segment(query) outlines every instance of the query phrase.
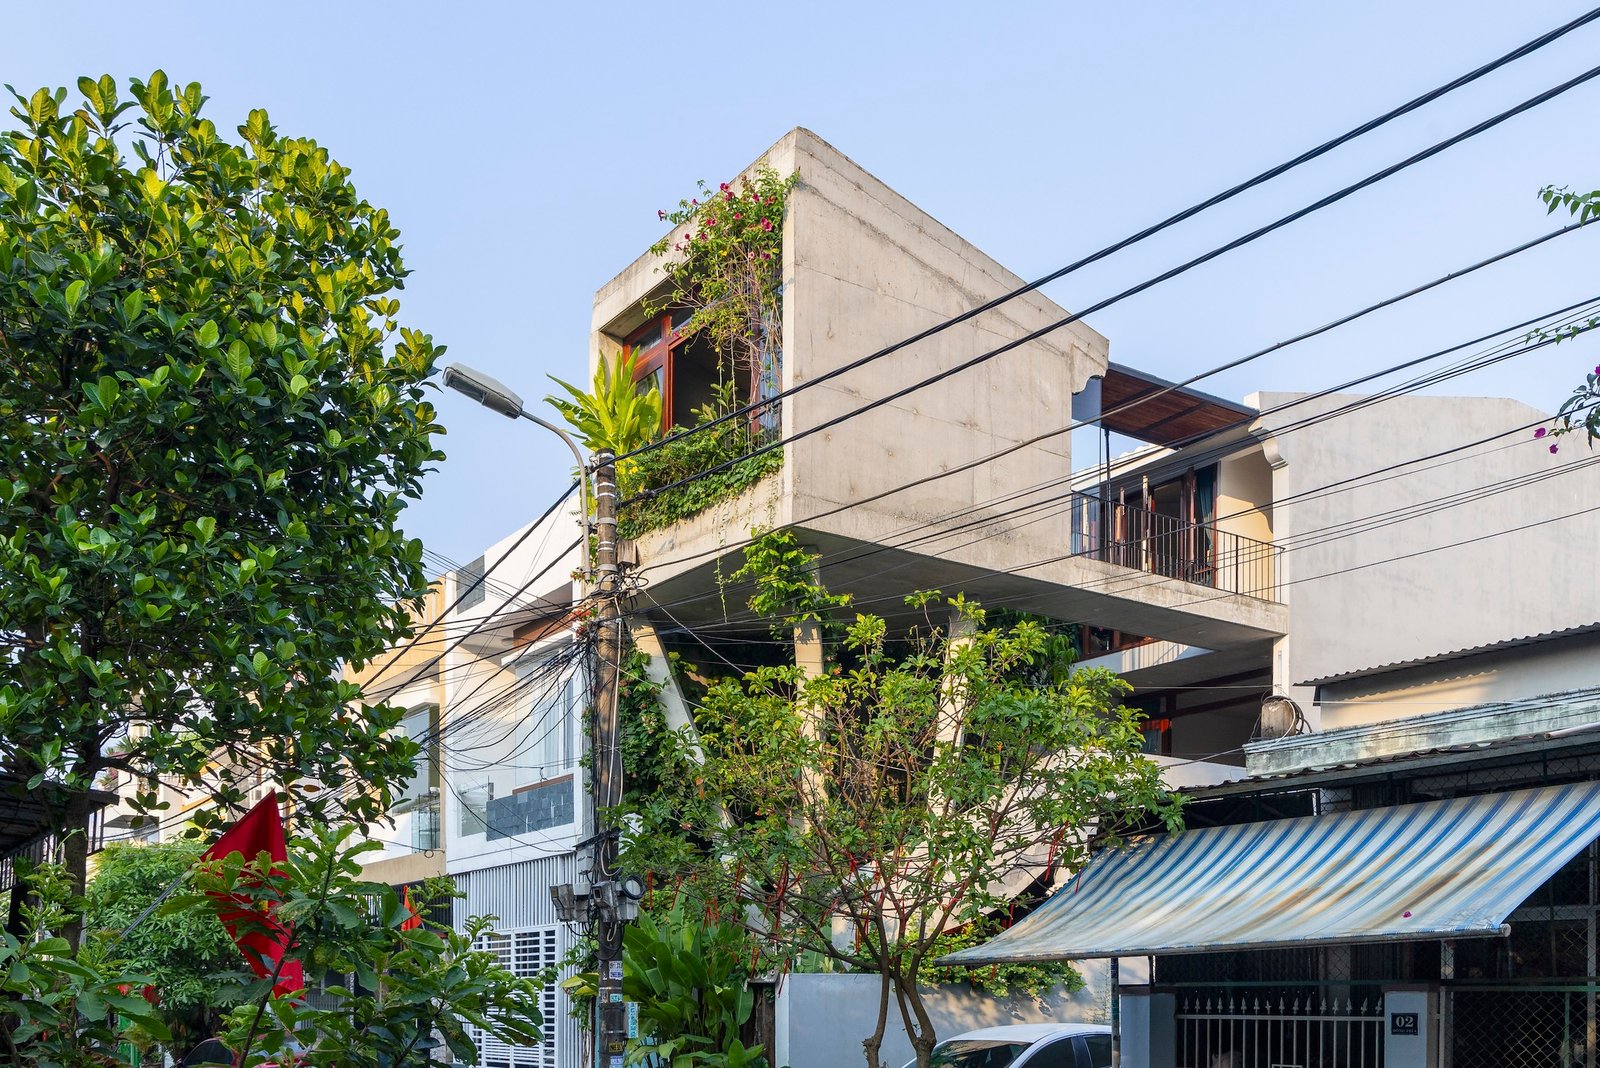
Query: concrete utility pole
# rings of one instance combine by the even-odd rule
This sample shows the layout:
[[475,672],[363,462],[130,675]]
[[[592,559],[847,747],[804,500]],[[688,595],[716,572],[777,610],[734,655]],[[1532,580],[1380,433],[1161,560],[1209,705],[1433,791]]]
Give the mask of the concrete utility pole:
[[[636,916],[644,890],[637,878],[622,878],[617,870],[618,830],[605,825],[604,813],[621,805],[622,773],[619,741],[618,694],[623,626],[616,512],[618,501],[614,455],[600,449],[587,467],[577,444],[564,430],[525,411],[521,398],[498,380],[464,365],[453,364],[445,370],[443,384],[508,417],[527,419],[559,435],[580,463],[581,572],[588,576],[592,537],[594,571],[589,591],[597,601],[592,703],[594,712],[590,751],[594,833],[587,841],[591,861],[586,882],[553,885],[548,889],[559,920],[568,924],[588,923],[598,945],[598,987],[593,1024],[596,1041],[595,1068],[622,1068],[629,1034],[627,1007],[622,998],[622,928]],[[593,470],[595,521],[590,525],[586,479]]]
[[618,696],[623,624],[620,600],[616,510],[618,497],[614,458],[609,451],[599,451],[594,458],[596,520],[595,593],[597,598],[594,712],[594,733],[591,751],[593,797],[596,825],[590,875],[594,905],[591,913],[598,958],[598,986],[594,1024],[597,1047],[596,1068],[622,1068],[628,1036],[626,1010],[622,995],[622,932],[625,921],[622,882],[617,870],[618,830],[607,825],[606,812],[615,809],[622,800],[622,772],[619,741]]

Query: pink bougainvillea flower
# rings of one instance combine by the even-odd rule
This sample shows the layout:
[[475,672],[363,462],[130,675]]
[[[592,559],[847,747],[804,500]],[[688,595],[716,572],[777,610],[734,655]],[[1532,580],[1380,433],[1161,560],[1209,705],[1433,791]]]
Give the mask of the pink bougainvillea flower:
[[663,209],[658,209],[658,219],[665,220],[666,218],[666,213]]
[[1594,369],[1594,374],[1600,377],[1600,365],[1597,365]]
[[761,229],[766,232],[770,232],[773,228],[773,224],[770,218],[763,218],[761,224]]
[[1556,444],[1551,444],[1549,447],[1549,452],[1553,454],[1558,453],[1560,447]]
[[723,192],[727,192],[730,188],[728,183],[724,182],[719,184],[719,190]]
[[698,200],[692,197],[691,202],[691,206],[698,206]]
[[1543,438],[1547,433],[1547,429],[1543,427],[1539,427],[1534,432],[1534,438]]
[[763,251],[761,255],[763,260],[771,260],[771,253],[769,252]]
[[753,203],[760,204],[762,200],[759,194],[752,194]]
[[742,213],[738,212],[733,212],[733,219],[737,221],[742,219]]

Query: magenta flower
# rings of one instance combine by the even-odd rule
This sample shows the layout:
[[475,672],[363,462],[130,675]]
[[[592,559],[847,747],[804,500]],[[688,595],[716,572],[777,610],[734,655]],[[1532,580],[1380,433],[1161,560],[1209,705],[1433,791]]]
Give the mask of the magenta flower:
[[773,228],[773,224],[770,218],[762,218],[761,229],[766,232],[770,232]]
[[736,221],[742,219],[742,213],[738,212],[734,212],[733,217]]
[[719,185],[719,190],[723,192],[727,192],[730,188],[728,183],[724,182]]
[[658,219],[665,220],[666,218],[666,214],[664,210],[658,209]]
[[1549,447],[1549,452],[1553,454],[1558,453],[1559,449],[1559,446],[1555,444],[1551,444]]
[[1600,365],[1597,365],[1594,369],[1594,374],[1600,377]]
[[1536,439],[1545,437],[1547,433],[1547,429],[1543,427],[1540,427],[1535,430],[1533,435]]
[[699,201],[695,198],[691,198],[691,206],[697,206]]
[[763,251],[761,255],[763,260],[771,260],[771,252]]

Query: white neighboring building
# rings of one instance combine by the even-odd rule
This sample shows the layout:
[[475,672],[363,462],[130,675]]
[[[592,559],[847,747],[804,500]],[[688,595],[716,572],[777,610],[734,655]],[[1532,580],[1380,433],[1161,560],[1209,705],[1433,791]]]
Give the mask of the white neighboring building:
[[[448,612],[443,615],[433,650],[440,706],[439,785],[438,809],[443,868],[464,895],[452,909],[459,930],[471,916],[497,916],[496,935],[484,941],[518,975],[531,976],[560,961],[574,944],[575,932],[556,920],[548,887],[575,879],[577,845],[592,827],[586,777],[581,766],[587,671],[571,616],[578,591],[572,576],[578,564],[575,515],[561,511],[537,528],[524,528],[490,547],[482,557],[447,577]],[[546,1038],[538,1048],[507,1047],[487,1039],[479,1049],[484,1067],[578,1065],[579,1036],[565,996],[552,984],[544,992]]]

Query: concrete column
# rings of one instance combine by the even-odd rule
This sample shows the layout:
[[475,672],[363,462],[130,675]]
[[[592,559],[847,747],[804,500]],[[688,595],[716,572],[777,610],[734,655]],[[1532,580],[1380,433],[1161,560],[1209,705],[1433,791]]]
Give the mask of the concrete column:
[[1174,1068],[1176,1057],[1175,997],[1171,994],[1156,993],[1148,986],[1123,987],[1112,995],[1120,998],[1121,1033],[1120,1068]]
[[663,644],[653,625],[649,621],[639,620],[632,623],[631,630],[635,647],[650,658],[645,674],[649,681],[660,687],[660,701],[668,726],[675,730],[692,726],[692,718],[689,713],[688,707],[674,676]]
[[[977,631],[971,620],[952,610],[947,615],[947,627],[948,637],[947,656],[970,643]],[[938,737],[939,742],[959,742],[961,710],[956,706],[953,687],[947,686],[944,712],[939,726]]]

